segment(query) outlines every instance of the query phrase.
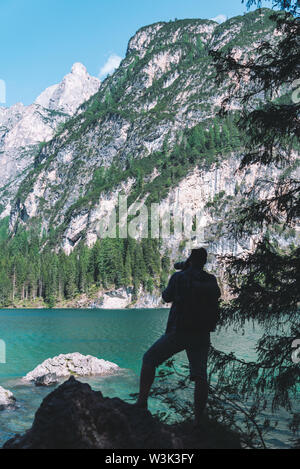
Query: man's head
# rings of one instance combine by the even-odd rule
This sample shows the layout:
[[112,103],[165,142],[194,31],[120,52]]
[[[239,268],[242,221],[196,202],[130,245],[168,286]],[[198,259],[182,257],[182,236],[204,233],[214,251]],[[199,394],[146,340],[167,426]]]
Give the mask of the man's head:
[[203,268],[205,264],[207,261],[207,252],[205,248],[200,248],[198,249],[193,249],[189,258],[189,260],[192,266],[195,267]]

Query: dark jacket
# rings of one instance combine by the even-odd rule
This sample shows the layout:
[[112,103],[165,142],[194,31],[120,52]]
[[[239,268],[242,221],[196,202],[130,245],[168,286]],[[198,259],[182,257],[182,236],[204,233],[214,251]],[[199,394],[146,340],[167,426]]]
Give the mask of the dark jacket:
[[[202,269],[193,267],[192,266],[185,270],[174,274],[173,274],[169,281],[167,288],[163,291],[162,296],[163,300],[168,303],[172,301],[172,303],[167,324],[166,333],[173,331],[180,332],[179,326],[184,320],[184,305],[192,300],[191,295],[191,291],[197,291],[198,297],[209,298],[211,303],[217,304],[221,294],[217,281],[215,276],[206,272]],[[197,327],[192,333],[201,333],[205,330],[197,330]],[[206,327],[206,333],[213,329],[213,327]],[[191,290],[191,286],[194,288]]]

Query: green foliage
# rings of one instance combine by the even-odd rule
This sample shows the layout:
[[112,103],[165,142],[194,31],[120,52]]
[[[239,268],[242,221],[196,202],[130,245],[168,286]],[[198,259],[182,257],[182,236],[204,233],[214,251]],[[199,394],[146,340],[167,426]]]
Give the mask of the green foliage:
[[[141,287],[151,292],[160,286],[162,270],[157,240],[143,239],[140,243],[131,238],[125,239],[117,239],[106,238],[97,241],[93,247],[89,248],[82,243],[68,256],[63,252],[56,253],[52,251],[49,245],[43,246],[44,240],[37,235],[38,230],[27,231],[21,229],[13,238],[0,240],[0,307],[7,307],[21,301],[42,298],[49,307],[54,307],[58,301],[73,299],[78,294],[87,293],[95,287],[104,289],[134,286],[136,291]],[[164,261],[163,270],[167,272],[167,265]]]
[[8,238],[9,234],[9,215],[1,220],[0,221],[0,241],[6,240]]

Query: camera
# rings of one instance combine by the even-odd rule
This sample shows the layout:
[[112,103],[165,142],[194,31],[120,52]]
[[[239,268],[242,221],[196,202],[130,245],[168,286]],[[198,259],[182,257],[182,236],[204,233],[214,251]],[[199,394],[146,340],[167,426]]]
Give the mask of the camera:
[[182,271],[187,269],[188,268],[190,264],[189,259],[185,260],[187,261],[176,262],[174,265],[174,268],[177,270],[182,270]]

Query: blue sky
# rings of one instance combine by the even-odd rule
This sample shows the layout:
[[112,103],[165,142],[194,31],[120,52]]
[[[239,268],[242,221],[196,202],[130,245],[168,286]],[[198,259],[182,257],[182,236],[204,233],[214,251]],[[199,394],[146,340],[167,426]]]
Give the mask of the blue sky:
[[[117,64],[117,57],[124,57],[129,39],[140,27],[159,21],[166,21],[177,18],[213,18],[219,15],[230,17],[245,13],[246,9],[241,0],[214,0],[210,2],[202,0],[0,0],[0,42],[1,46],[0,83],[4,81],[6,85],[6,107],[20,101],[29,105],[47,87],[60,81],[70,70],[73,62],[82,62],[87,68],[90,75],[99,76],[100,71],[106,65],[104,71],[110,70],[107,61]],[[268,1],[264,6],[271,6]]]

